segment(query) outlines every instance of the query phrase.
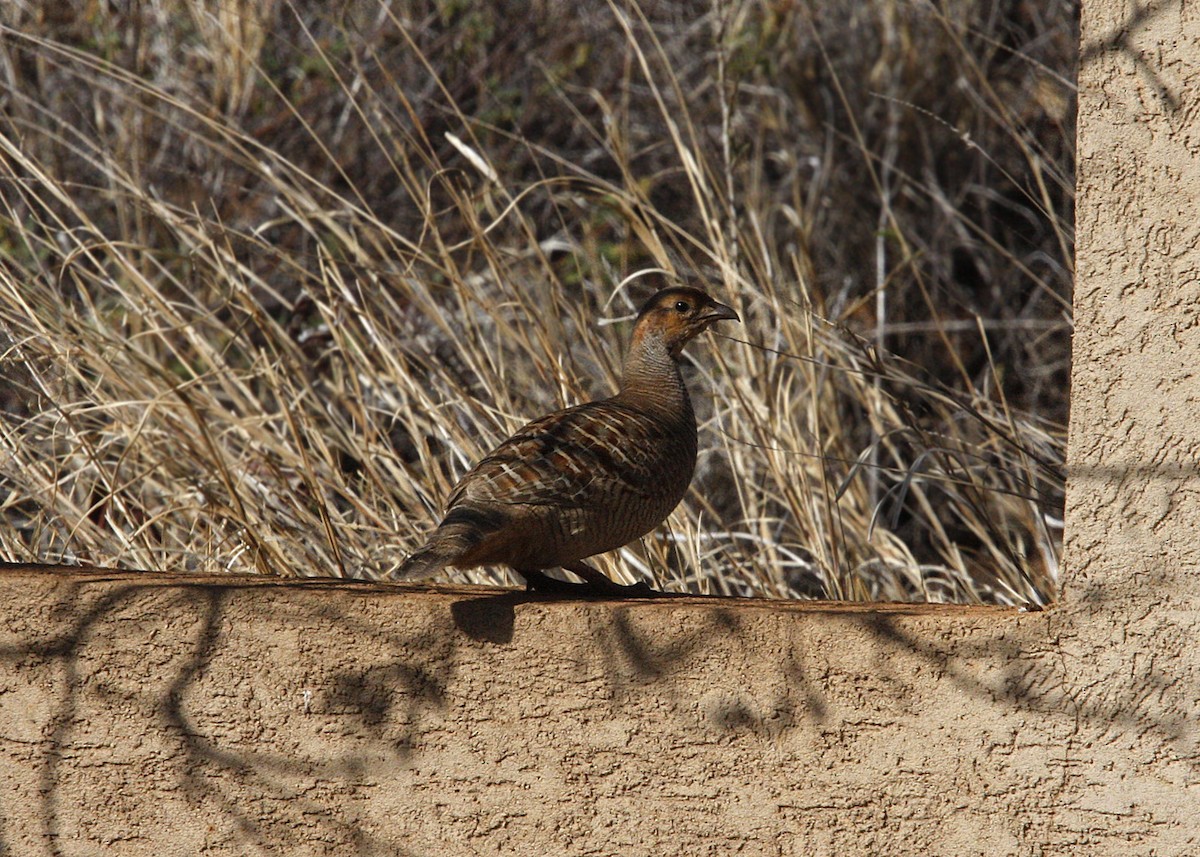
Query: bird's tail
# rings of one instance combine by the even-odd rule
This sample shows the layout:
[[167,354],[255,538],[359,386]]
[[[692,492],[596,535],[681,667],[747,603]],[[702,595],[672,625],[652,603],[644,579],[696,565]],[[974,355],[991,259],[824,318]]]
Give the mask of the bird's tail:
[[415,551],[393,572],[387,576],[392,580],[412,579],[431,576],[448,566],[455,565],[470,554],[488,534],[501,525],[503,518],[498,514],[466,507],[458,507],[450,511],[426,543]]
[[459,551],[457,546],[449,545],[435,538],[416,550],[396,569],[387,576],[391,579],[398,580],[420,578],[432,576],[454,561]]

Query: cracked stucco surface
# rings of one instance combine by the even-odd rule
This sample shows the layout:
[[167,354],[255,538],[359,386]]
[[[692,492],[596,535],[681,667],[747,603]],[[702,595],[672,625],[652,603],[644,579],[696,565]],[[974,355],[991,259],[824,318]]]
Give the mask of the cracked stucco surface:
[[1063,600],[1046,613],[944,608],[879,609],[685,600],[640,604],[531,602],[512,594],[9,568],[0,572],[0,854],[805,854],[1200,854],[1200,679],[1196,646],[1200,616],[1200,164],[1200,17],[1188,4],[1155,3],[1143,10],[1106,0],[1084,3],[1081,71],[1075,356]]

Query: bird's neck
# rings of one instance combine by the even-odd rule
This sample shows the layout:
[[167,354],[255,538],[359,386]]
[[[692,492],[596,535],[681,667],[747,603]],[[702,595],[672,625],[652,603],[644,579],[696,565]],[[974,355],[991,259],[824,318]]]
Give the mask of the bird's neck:
[[657,413],[666,419],[694,421],[690,399],[676,360],[671,356],[666,346],[659,337],[636,330],[629,351],[625,358],[621,386],[617,399]]

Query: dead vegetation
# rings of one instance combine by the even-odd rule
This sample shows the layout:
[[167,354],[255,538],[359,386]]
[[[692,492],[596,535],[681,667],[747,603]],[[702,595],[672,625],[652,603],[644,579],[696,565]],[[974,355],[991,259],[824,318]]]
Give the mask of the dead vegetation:
[[[691,346],[716,352],[696,362],[702,450],[693,492],[658,536],[601,563],[623,583],[649,574],[664,588],[782,597],[1041,602],[1053,599],[1059,550],[1070,325],[1076,11],[1071,3],[682,3],[494,4],[353,2],[341,5],[153,0],[112,9],[10,4],[0,14],[0,557],[184,570],[371,576],[399,561],[433,523],[449,487],[476,457],[530,416],[610,392],[634,306],[672,277],[693,278],[743,313],[744,327]],[[455,579],[500,583],[502,571],[477,571]]]

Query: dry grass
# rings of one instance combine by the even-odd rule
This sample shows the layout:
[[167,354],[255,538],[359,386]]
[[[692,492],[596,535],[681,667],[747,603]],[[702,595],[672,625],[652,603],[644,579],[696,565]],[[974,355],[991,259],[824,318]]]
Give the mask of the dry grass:
[[[692,277],[743,312],[745,326],[691,346],[702,449],[693,493],[657,535],[600,563],[617,580],[649,575],[668,589],[794,597],[1047,602],[1056,590],[1070,320],[1075,21],[1072,5],[890,2],[836,5],[615,3],[581,12],[558,4],[355,3],[310,5],[149,0],[122,17],[101,4],[67,19],[17,3],[0,10],[0,410],[0,557],[185,570],[372,576],[398,562],[436,520],[441,498],[472,461],[530,416],[611,392],[634,307],[659,284]],[[458,575],[460,581],[513,582],[497,569]]]

